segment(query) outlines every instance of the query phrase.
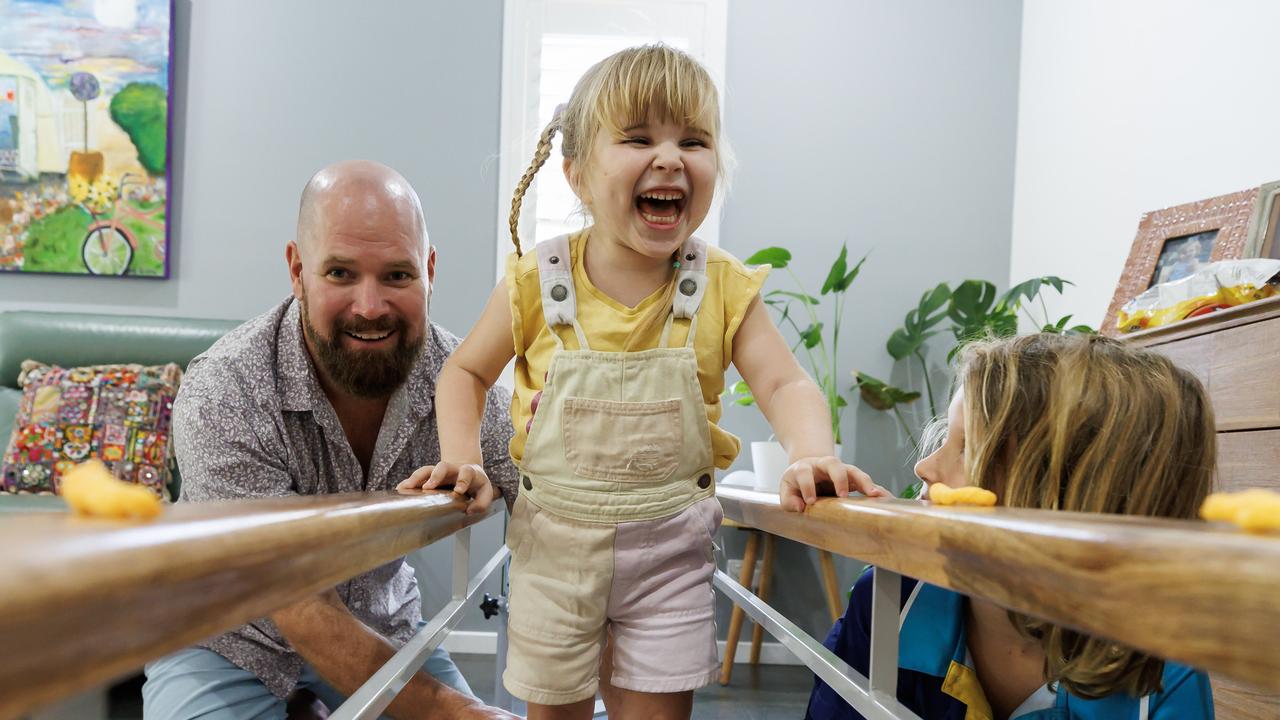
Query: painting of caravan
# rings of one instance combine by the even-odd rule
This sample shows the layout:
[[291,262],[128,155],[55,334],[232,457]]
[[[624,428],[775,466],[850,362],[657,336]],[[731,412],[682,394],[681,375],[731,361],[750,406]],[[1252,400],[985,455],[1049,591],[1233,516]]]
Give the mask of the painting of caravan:
[[171,28],[171,0],[0,0],[0,272],[43,273],[164,278],[168,276],[168,158]]

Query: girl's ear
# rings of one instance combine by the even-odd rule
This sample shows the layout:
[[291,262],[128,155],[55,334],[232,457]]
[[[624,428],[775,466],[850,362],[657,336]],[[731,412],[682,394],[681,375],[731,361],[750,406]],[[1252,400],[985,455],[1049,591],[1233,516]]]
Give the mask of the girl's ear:
[[562,165],[563,172],[567,182],[575,194],[584,205],[589,203],[585,187],[581,184],[581,175],[577,166],[571,158],[564,158]]

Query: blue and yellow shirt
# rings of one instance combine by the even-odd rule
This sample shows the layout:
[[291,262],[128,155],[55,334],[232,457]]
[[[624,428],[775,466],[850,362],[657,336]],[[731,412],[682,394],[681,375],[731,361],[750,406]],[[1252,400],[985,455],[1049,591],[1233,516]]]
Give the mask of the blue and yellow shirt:
[[[967,650],[965,596],[904,576],[901,594],[903,608],[899,639],[898,700],[921,717],[930,720],[991,720],[992,714]],[[1165,662],[1161,691],[1141,698],[1120,694],[1093,700],[1078,698],[1063,690],[1054,692],[1044,685],[1010,716],[1010,720],[1210,720],[1214,715],[1210,683],[1205,674],[1171,662]],[[856,582],[846,616],[838,620],[823,644],[862,675],[868,674],[872,596],[872,574],[869,569]],[[861,716],[820,679],[816,679],[806,715],[807,720],[861,720]]]

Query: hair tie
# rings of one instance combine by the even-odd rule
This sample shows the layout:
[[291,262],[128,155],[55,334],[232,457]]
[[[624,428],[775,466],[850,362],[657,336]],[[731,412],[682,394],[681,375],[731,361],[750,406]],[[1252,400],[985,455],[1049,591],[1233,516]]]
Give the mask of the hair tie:
[[553,113],[552,120],[551,120],[553,124],[559,125],[562,117],[567,107],[567,103],[562,103],[557,105]]

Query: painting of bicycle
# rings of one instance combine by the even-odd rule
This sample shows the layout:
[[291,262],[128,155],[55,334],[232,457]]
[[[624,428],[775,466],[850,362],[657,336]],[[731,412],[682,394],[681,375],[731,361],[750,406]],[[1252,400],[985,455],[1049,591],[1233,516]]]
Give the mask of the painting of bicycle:
[[0,2],[0,283],[5,272],[165,278],[169,275],[169,162],[172,0],[4,0]]

